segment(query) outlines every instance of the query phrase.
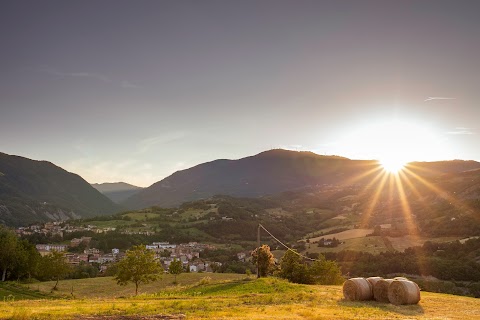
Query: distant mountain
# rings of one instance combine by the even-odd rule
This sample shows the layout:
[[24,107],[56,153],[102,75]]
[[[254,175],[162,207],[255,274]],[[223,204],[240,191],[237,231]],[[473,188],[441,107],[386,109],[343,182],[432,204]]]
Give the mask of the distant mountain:
[[[201,164],[191,168],[177,172],[130,197],[121,204],[133,209],[138,209],[155,205],[170,207],[176,206],[184,202],[208,198],[214,195],[219,194],[241,197],[256,197],[309,187],[330,184],[339,185],[368,183],[372,179],[374,171],[382,169],[377,161],[369,160],[354,160],[337,156],[323,156],[310,152],[301,152],[276,149],[237,160],[217,160]],[[416,162],[412,170],[420,176],[429,176],[452,172],[458,172],[480,168],[480,163],[473,161],[446,161],[430,163],[426,162]]]
[[121,182],[116,182],[114,183],[110,183],[92,184],[92,186],[110,199],[116,203],[120,203],[138,192],[144,188],[136,186],[127,183]]
[[38,221],[59,220],[116,213],[120,208],[109,199],[95,189],[78,175],[69,172],[47,161],[37,161],[18,156],[0,153],[0,223],[16,226]]

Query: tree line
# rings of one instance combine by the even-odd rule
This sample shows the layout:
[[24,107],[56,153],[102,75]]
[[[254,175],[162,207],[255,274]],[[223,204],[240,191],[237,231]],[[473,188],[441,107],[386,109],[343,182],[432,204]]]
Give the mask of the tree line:
[[65,277],[73,271],[66,261],[64,255],[55,251],[50,254],[43,257],[40,255],[34,245],[27,240],[18,238],[14,232],[1,226],[0,227],[0,263],[1,281],[28,279],[35,278],[41,280],[56,280],[56,284],[52,289],[56,289],[59,280]]

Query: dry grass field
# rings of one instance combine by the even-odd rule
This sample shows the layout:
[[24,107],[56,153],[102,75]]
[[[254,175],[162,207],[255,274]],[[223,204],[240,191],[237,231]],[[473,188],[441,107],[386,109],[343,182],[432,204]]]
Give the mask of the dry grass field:
[[[155,293],[143,294],[137,297],[113,298],[118,293],[106,294],[98,290],[89,291],[92,295],[81,298],[49,300],[28,300],[0,302],[0,319],[175,319],[347,319],[480,319],[480,301],[474,298],[422,292],[422,299],[418,305],[398,306],[370,301],[366,302],[350,302],[343,299],[341,286],[312,286],[292,284],[285,281],[272,278],[256,280],[247,278],[239,279],[221,280],[214,276],[211,280],[205,279],[192,284],[169,287],[159,287]],[[118,288],[114,285],[108,289],[114,293]],[[99,286],[105,285],[99,277]]]
[[351,239],[355,238],[364,237],[369,234],[373,233],[373,229],[352,229],[348,230],[332,234],[330,234],[313,238],[310,239],[310,242],[318,241],[322,238],[327,238],[331,239],[335,237],[336,239],[341,240]]

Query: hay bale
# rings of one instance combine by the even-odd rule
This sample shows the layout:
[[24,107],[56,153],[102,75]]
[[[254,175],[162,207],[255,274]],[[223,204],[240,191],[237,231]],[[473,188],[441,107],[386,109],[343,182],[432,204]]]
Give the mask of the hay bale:
[[375,283],[373,290],[374,299],[379,302],[389,303],[388,292],[388,288],[390,284],[395,280],[393,279],[382,279],[378,281]]
[[372,290],[372,296],[373,294],[373,290],[375,285],[378,281],[384,279],[381,277],[370,277],[365,279],[369,282],[371,290]]
[[417,284],[411,281],[407,280],[395,280],[390,283],[388,290],[388,296],[390,303],[397,305],[413,304],[417,304],[420,300],[420,290]]
[[358,277],[360,278],[352,278],[346,281],[343,286],[343,293],[346,300],[355,301],[359,301],[368,300],[372,299],[373,296],[371,288],[371,284],[364,278]]

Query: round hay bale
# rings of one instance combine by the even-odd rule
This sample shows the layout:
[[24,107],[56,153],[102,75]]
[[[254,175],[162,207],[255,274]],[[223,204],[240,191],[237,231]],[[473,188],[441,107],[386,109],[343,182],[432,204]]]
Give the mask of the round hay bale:
[[375,285],[378,281],[384,279],[381,277],[370,277],[365,279],[369,282],[371,290],[372,290],[372,296],[373,294],[373,290]]
[[394,280],[403,280],[410,281],[408,278],[404,277],[395,277]]
[[390,283],[388,290],[388,296],[390,303],[397,305],[413,304],[417,304],[420,300],[420,290],[417,284],[411,281],[405,280],[395,280]]
[[375,301],[387,303],[389,302],[388,293],[388,288],[390,284],[395,280],[393,279],[382,279],[378,281],[375,283],[373,291]]
[[352,278],[346,281],[343,286],[343,293],[346,300],[355,301],[359,301],[368,300],[372,299],[373,296],[369,281],[364,278],[358,277],[360,278]]

